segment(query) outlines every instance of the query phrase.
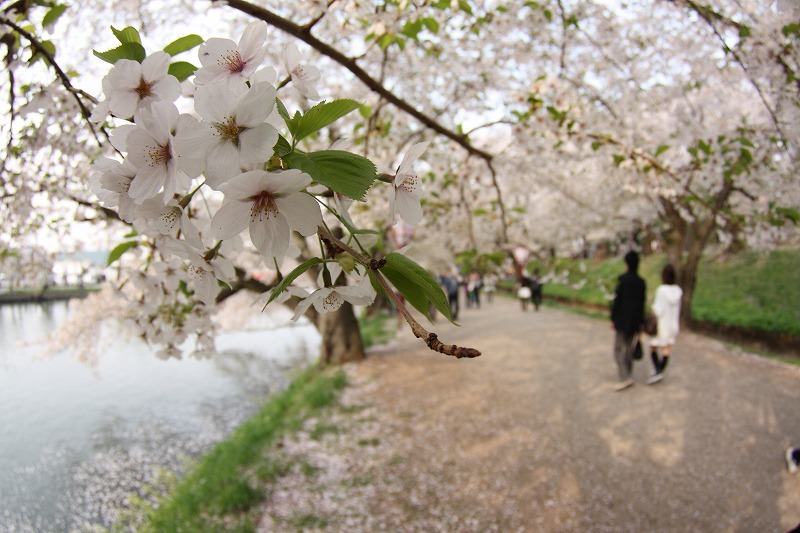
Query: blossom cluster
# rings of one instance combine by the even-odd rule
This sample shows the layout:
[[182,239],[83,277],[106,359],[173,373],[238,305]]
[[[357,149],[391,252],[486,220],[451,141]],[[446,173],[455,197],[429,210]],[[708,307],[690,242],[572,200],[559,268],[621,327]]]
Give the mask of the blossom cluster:
[[[229,284],[237,277],[230,257],[243,247],[241,236],[246,234],[265,265],[280,265],[284,257],[293,254],[292,231],[308,238],[324,225],[323,208],[352,229],[353,223],[346,211],[352,200],[336,191],[331,201],[308,172],[285,165],[275,147],[286,137],[288,114],[279,112],[276,69],[265,65],[267,26],[262,21],[248,25],[239,41],[212,37],[199,46],[199,67],[185,87],[169,72],[171,56],[165,52],[154,52],[142,60],[118,59],[102,83],[105,99],[98,104],[90,120],[105,123],[111,116],[117,124],[110,140],[123,159],[101,158],[94,163],[93,189],[106,206],[116,208],[119,217],[145,236],[152,248],[145,260],[148,267],[132,276],[139,315],[147,317],[141,325],[147,339],[171,346],[184,338],[184,331],[209,324],[198,317],[215,303],[221,284]],[[333,286],[343,269],[329,256],[321,261],[327,277],[319,279],[320,288],[310,294],[294,287],[280,295],[284,300],[291,295],[302,298],[294,318],[298,319],[312,304],[319,313],[337,310],[345,300],[361,306],[371,303],[376,295],[363,265],[347,269],[350,285]],[[412,145],[390,181],[392,217],[401,216],[406,223],[415,224],[421,220],[421,183],[412,166],[423,153],[428,143]],[[284,64],[294,87],[308,100],[319,100],[320,70],[303,60],[296,46],[290,45],[284,49]],[[191,93],[192,112],[180,113],[177,100],[185,93]],[[364,242],[352,237],[355,248],[364,250]]]

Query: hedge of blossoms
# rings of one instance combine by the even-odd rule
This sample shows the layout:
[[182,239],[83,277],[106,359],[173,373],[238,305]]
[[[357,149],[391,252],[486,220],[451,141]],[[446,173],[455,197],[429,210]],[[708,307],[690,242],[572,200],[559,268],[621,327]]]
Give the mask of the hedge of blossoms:
[[[333,100],[292,116],[276,97],[277,72],[265,65],[267,26],[263,21],[249,24],[238,42],[215,37],[199,45],[200,69],[188,68],[184,62],[173,63],[171,54],[195,47],[199,38],[191,35],[145,57],[137,33],[131,28],[115,32],[121,47],[98,55],[114,65],[102,83],[105,99],[98,104],[90,120],[101,124],[111,117],[124,123],[115,127],[110,140],[123,159],[100,158],[94,165],[94,189],[99,198],[136,229],[131,238],[112,251],[110,261],[116,260],[127,250],[147,243],[146,268],[133,271],[126,293],[133,303],[131,315],[149,341],[165,345],[162,356],[180,356],[177,346],[193,333],[198,334],[198,353],[207,353],[213,345],[209,313],[223,284],[228,284],[237,276],[229,256],[242,248],[241,236],[246,234],[267,265],[281,266],[284,256],[294,255],[290,236],[294,230],[304,237],[319,234],[322,252],[283,277],[278,269],[279,284],[264,300],[301,298],[293,319],[297,320],[312,304],[319,313],[335,311],[346,301],[356,305],[369,305],[380,290],[392,297],[388,280],[416,307],[426,313],[430,303],[449,317],[446,301],[434,279],[420,267],[397,252],[371,264],[368,249],[377,233],[355,229],[346,209],[354,200],[361,201],[375,181],[388,182],[393,221],[398,215],[409,225],[421,221],[421,183],[414,171],[414,162],[423,154],[428,142],[411,145],[393,177],[376,174],[375,165],[359,155],[336,149],[305,153],[296,144],[359,107],[353,100]],[[284,52],[285,67],[295,88],[311,101],[320,99],[315,85],[322,79],[319,70],[303,61],[295,45],[289,45]],[[321,267],[320,288],[310,294],[289,284],[313,266]],[[181,113],[176,103],[182,94],[181,83],[171,72],[187,79],[193,72],[193,113]],[[335,238],[323,218],[323,209],[347,229],[344,241]],[[200,208],[211,219],[207,227],[198,227]],[[336,286],[332,283],[343,271],[351,282]],[[218,208],[204,196],[224,198]]]

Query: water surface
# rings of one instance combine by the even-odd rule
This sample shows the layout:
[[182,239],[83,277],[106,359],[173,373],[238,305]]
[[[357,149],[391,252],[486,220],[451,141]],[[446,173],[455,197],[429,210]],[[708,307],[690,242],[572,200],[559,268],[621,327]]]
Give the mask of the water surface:
[[41,346],[25,344],[54,330],[69,314],[67,302],[0,306],[0,531],[58,531],[83,530],[99,525],[107,527],[116,522],[129,505],[133,495],[143,496],[148,485],[158,486],[166,476],[183,472],[188,461],[199,456],[257,410],[268,393],[284,388],[295,370],[311,363],[319,352],[319,337],[313,326],[275,327],[268,324],[257,331],[225,332],[217,339],[217,353],[210,359],[159,360],[145,343],[119,334],[110,326],[99,362],[94,368],[78,361],[69,350],[41,359]]

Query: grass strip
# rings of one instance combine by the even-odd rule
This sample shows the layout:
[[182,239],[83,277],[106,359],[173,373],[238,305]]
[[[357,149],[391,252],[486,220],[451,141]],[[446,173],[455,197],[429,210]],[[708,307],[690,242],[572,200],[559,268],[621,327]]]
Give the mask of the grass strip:
[[270,399],[257,414],[237,428],[230,436],[207,453],[156,508],[151,510],[141,531],[151,532],[222,531],[255,531],[253,520],[260,503],[266,497],[265,484],[285,472],[285,468],[266,457],[266,449],[286,432],[299,430],[305,420],[336,401],[340,391],[346,386],[346,376],[343,371],[320,370],[314,366],[302,374],[283,392]]

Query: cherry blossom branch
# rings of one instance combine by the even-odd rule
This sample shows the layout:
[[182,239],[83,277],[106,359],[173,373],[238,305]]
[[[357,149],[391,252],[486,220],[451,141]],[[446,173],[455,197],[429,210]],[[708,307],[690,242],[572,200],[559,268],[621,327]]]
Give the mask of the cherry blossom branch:
[[413,317],[403,301],[398,297],[393,288],[380,272],[380,268],[385,265],[385,260],[378,260],[372,259],[357,251],[336,237],[323,226],[318,226],[318,233],[321,238],[330,242],[336,247],[349,254],[362,265],[371,270],[375,278],[381,286],[388,297],[398,309],[416,337],[422,339],[431,350],[458,358],[474,358],[480,356],[481,352],[477,349],[459,346],[452,344],[445,344],[438,340],[438,335],[433,332],[429,332]]
[[310,30],[319,19],[315,20],[313,25],[300,26],[264,8],[243,0],[210,0],[214,3],[221,3],[265,22],[301,40],[311,46],[323,55],[328,57],[347,69],[371,90],[400,109],[418,120],[424,125],[437,133],[454,141],[470,154],[480,158],[485,161],[492,176],[494,187],[497,193],[498,204],[501,208],[501,220],[503,228],[503,237],[507,242],[507,224],[506,215],[501,193],[494,169],[491,164],[495,156],[476,147],[470,142],[467,134],[454,132],[419,110],[389,90],[379,81],[373,78],[357,64],[355,60],[346,56],[331,46],[312,36]]
[[323,55],[328,57],[347,69],[369,88],[403,111],[414,117],[427,127],[454,141],[468,152],[487,161],[493,159],[493,155],[472,145],[464,134],[457,133],[445,127],[387,89],[378,81],[373,78],[350,58],[331,46],[321,41],[312,35],[309,30],[294,23],[264,8],[243,0],[212,0],[212,3],[218,3],[223,4],[263,21],[301,40],[312,47]]
[[[62,86],[71,94],[81,110],[81,114],[87,123],[92,134],[98,143],[102,145],[102,143],[93,124],[88,120],[91,114],[89,109],[81,98],[81,96],[89,96],[83,91],[75,88],[72,84],[68,76],[59,65],[52,54],[42,45],[37,38],[3,15],[0,15],[0,24],[5,24],[27,40],[36,51],[42,55],[53,69],[57,77],[61,82]],[[103,128],[100,128],[106,136],[108,138],[107,134]],[[96,102],[92,97],[90,101]]]
[[[693,0],[670,0],[676,5],[685,7],[693,11],[708,24],[724,51],[732,56],[758,95],[764,107],[769,115],[787,153],[795,165],[790,148],[790,143],[781,126],[775,111],[769,102],[759,82],[750,74],[747,64],[738,52],[729,46],[715,24],[719,23],[731,27],[737,31],[741,31],[745,26],[719,13],[710,7],[699,4]],[[775,54],[774,59],[783,69],[787,75],[787,79],[793,79],[798,86],[800,83],[781,54]]]

